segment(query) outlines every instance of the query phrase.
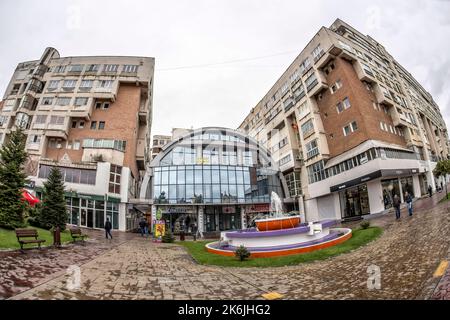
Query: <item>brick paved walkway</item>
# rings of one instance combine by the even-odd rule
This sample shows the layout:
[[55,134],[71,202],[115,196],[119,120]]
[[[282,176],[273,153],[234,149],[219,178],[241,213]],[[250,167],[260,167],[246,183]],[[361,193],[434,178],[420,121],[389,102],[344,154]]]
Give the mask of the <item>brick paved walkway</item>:
[[[450,244],[450,214],[448,208],[449,204],[435,205],[444,194],[438,194],[431,198],[423,199],[415,204],[415,215],[409,218],[403,209],[401,221],[396,222],[393,214],[387,214],[372,220],[372,224],[382,226],[385,232],[382,237],[355,251],[327,260],[287,267],[258,269],[259,268],[225,268],[197,265],[190,257],[183,248],[175,245],[158,244],[133,236],[121,243],[117,241],[110,250],[104,248],[95,259],[89,261],[81,266],[81,288],[69,291],[66,287],[68,276],[64,274],[52,275],[53,279],[34,288],[16,295],[12,299],[261,299],[263,293],[276,291],[288,299],[420,299],[429,298],[435,290],[439,279],[433,278],[433,273],[441,261],[447,258]],[[368,290],[367,285],[367,268],[371,265],[379,266],[381,271],[381,290]],[[14,277],[22,279],[27,275],[16,269]],[[88,250],[105,247],[105,245],[93,244]],[[75,260],[69,260],[61,268]],[[89,260],[87,253],[83,262]],[[73,250],[82,255],[78,248]]]

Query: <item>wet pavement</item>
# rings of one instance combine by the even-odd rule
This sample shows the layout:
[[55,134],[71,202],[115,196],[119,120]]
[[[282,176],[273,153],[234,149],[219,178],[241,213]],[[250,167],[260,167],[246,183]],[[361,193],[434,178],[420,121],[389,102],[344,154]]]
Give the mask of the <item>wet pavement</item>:
[[[0,292],[0,296],[7,297],[20,291],[24,292],[14,295],[12,299],[262,299],[262,293],[277,292],[285,299],[427,299],[435,295],[446,278],[432,276],[440,263],[449,257],[450,237],[450,218],[449,203],[436,204],[443,194],[417,201],[414,205],[414,215],[410,218],[403,208],[401,221],[396,221],[393,212],[371,219],[372,225],[381,226],[385,231],[380,238],[352,252],[322,261],[278,268],[227,268],[197,265],[181,246],[153,243],[148,239],[143,239],[134,235],[122,234],[123,239],[107,244],[102,240],[94,241],[85,247],[75,246],[62,250],[49,250],[45,253],[13,254],[5,265],[1,253],[0,284],[7,283]],[[64,268],[73,263],[81,266],[81,282],[79,287],[70,287],[72,278],[65,274]],[[370,276],[378,277],[380,286],[367,286],[372,283]],[[37,267],[37,271],[26,270],[25,265]],[[38,283],[42,283],[30,290],[26,289]],[[55,268],[61,273],[52,273]],[[379,277],[373,272],[379,270]],[[450,281],[448,269],[447,276]]]

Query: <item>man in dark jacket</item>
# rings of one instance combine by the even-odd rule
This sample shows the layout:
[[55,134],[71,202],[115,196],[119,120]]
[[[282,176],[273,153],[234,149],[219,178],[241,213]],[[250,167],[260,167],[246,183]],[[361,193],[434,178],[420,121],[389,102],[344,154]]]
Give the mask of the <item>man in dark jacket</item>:
[[108,239],[108,234],[111,239],[112,239],[111,228],[112,230],[112,225],[108,217],[107,220],[106,220],[104,228],[105,230],[106,239]]
[[430,184],[428,188],[429,196],[430,197],[432,197],[432,188]]
[[395,210],[396,216],[397,221],[399,218],[400,220],[400,198],[396,193],[393,199],[393,205]]
[[141,235],[143,237],[145,233],[145,225],[146,223],[144,218],[143,217],[139,223]]
[[405,194],[405,200],[407,204],[409,215],[410,216],[412,216],[413,207],[412,206],[413,199],[411,195],[407,191]]

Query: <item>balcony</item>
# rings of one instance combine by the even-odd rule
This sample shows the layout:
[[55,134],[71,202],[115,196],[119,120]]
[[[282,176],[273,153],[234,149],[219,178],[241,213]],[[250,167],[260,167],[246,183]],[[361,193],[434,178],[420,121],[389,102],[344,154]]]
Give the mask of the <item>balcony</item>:
[[30,151],[39,151],[40,149],[40,144],[39,142],[35,143],[36,142],[31,142],[27,144],[27,150]]
[[314,61],[316,68],[320,69],[324,67],[331,61],[337,57],[342,51],[343,50],[339,48],[334,45],[332,45],[328,51],[324,52],[320,55],[316,56],[314,59]]
[[314,72],[311,76],[306,79],[305,84],[307,85],[307,89],[308,97],[312,97],[319,93],[323,90],[328,88],[327,82],[326,81],[321,72],[322,71],[314,71]]
[[359,62],[354,63],[354,67],[359,79],[362,81],[365,81],[369,83],[376,83],[376,79],[374,74],[370,68],[363,65]]
[[95,97],[98,99],[104,99],[108,100],[115,101],[116,97],[116,91],[117,87],[96,87],[91,90],[95,93]]
[[50,123],[47,125],[46,136],[50,137],[61,138],[65,140],[67,140],[69,128],[70,119],[69,117],[65,117],[64,122],[63,124],[52,124]]
[[385,89],[383,90],[381,86],[379,84],[375,84],[374,87],[375,94],[377,102],[378,103],[383,104],[389,106],[394,106],[394,102],[388,91]]
[[145,145],[146,147],[145,139],[139,139],[137,140],[136,159],[139,171],[140,170],[145,170],[145,154],[146,150]]
[[139,120],[140,124],[145,125],[147,122],[148,115],[149,113],[148,106],[145,102],[141,102],[141,104],[139,110]]
[[394,126],[399,127],[407,127],[412,125],[411,120],[402,113],[398,112],[396,108],[391,108],[390,114],[393,122]]
[[283,103],[285,113],[286,112],[287,112],[293,107],[295,103],[294,104],[294,99],[291,97],[287,98]]
[[339,41],[338,48],[342,50],[340,53],[340,57],[346,60],[351,61],[356,61],[357,59],[355,55],[355,53],[352,47],[346,44],[341,41]]

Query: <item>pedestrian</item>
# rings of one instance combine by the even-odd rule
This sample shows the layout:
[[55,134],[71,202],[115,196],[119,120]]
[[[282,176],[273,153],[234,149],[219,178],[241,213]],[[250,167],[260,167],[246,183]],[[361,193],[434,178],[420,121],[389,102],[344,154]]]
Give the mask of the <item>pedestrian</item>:
[[142,237],[144,236],[145,230],[145,220],[143,217],[139,223],[140,230],[141,236]]
[[396,220],[400,219],[400,199],[398,195],[396,193],[393,199],[393,205],[395,210],[396,216]]
[[108,235],[112,240],[111,228],[112,230],[112,225],[108,217],[107,220],[106,220],[104,228],[105,230],[106,239],[108,239]]
[[147,220],[145,220],[144,223],[144,229],[146,237],[147,239],[149,235],[149,225]]
[[409,215],[410,216],[412,216],[413,209],[412,205],[413,199],[411,195],[407,192],[405,194],[405,200],[407,204]]
[[430,184],[428,187],[429,198],[430,197],[432,197],[432,188]]

